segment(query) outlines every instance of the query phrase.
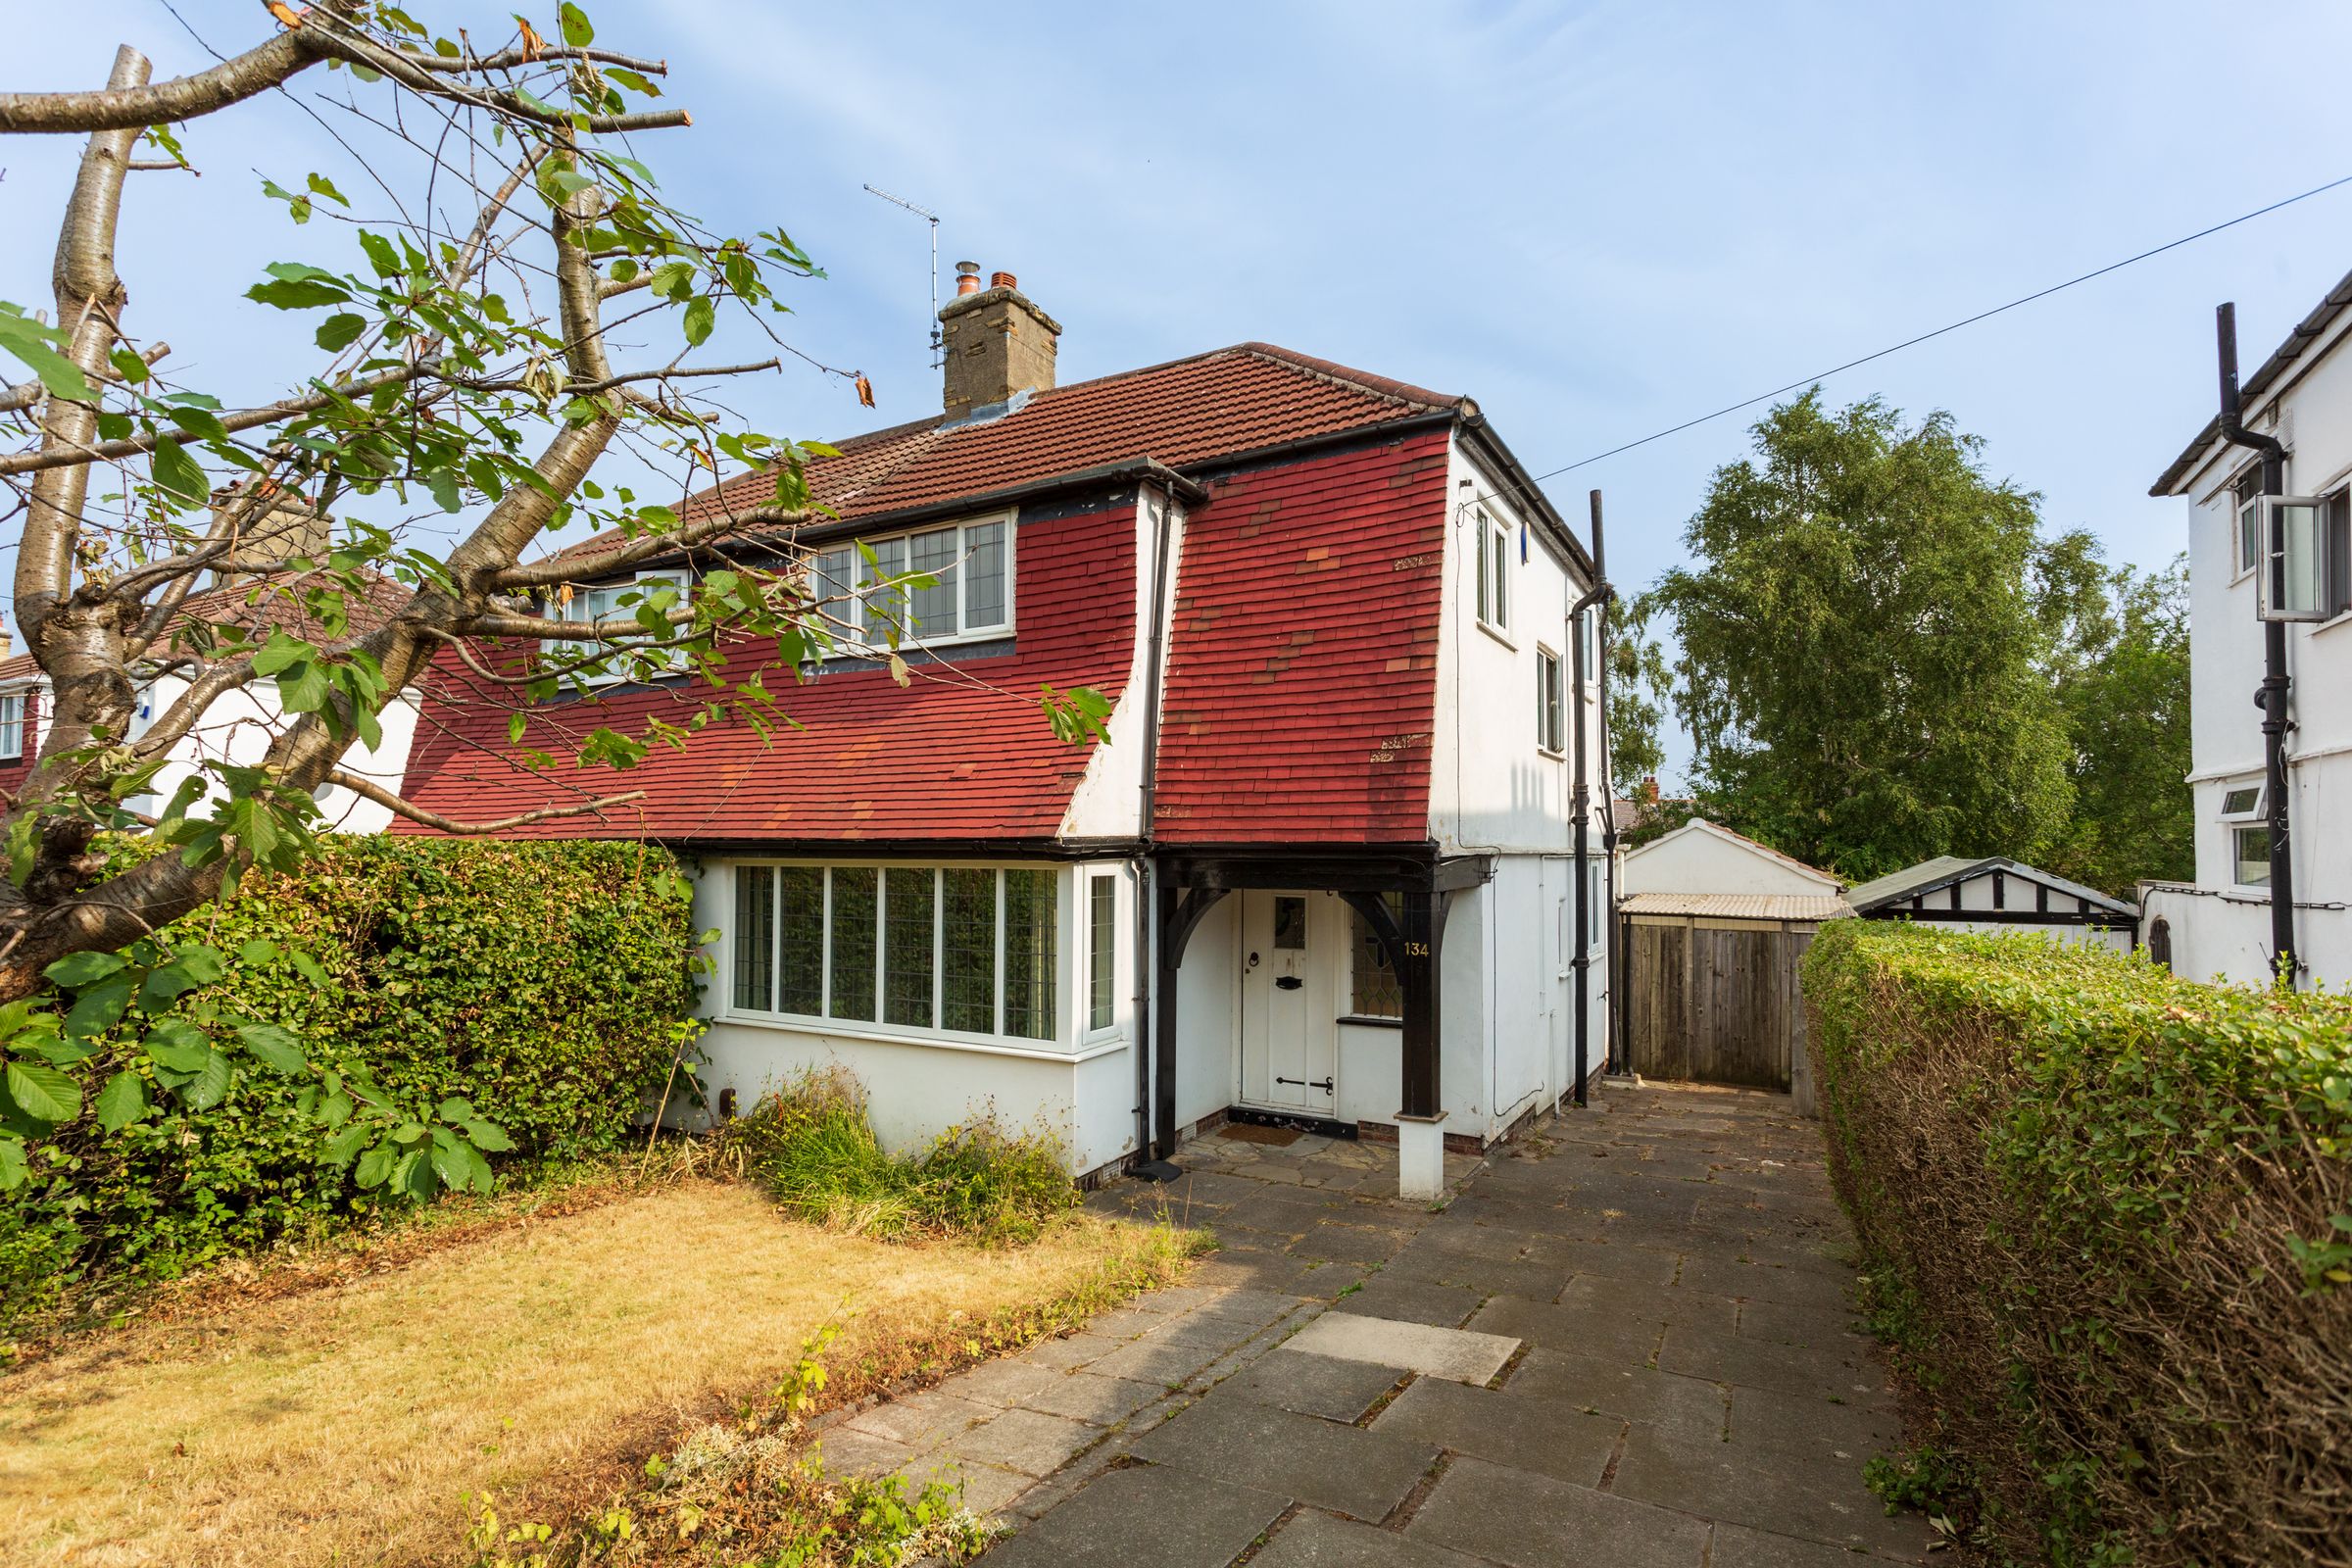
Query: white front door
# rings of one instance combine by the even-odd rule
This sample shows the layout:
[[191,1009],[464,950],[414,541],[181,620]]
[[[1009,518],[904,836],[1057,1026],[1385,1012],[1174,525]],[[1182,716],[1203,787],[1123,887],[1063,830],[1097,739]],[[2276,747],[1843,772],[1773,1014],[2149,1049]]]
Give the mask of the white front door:
[[1326,896],[1250,891],[1243,894],[1243,1100],[1248,1103],[1328,1117],[1336,1114],[1337,1012],[1332,934],[1339,902]]

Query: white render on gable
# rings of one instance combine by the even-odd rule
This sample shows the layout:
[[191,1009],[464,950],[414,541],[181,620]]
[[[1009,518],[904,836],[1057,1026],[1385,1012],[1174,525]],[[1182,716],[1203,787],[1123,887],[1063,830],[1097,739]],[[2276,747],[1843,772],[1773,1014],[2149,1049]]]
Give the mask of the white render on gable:
[[1620,870],[1620,892],[1627,897],[1649,893],[1818,897],[1838,895],[1841,885],[1837,877],[1809,866],[1703,819],[1695,819],[1624,855]]
[[[2265,674],[2264,628],[2256,615],[2255,574],[2239,569],[2236,506],[2230,486],[2261,454],[2215,438],[2166,492],[2187,498],[2190,583],[2192,768],[2189,777],[2196,822],[2196,872],[2193,885],[2148,884],[2141,889],[2142,941],[2169,946],[2175,971],[2193,980],[2264,984],[2271,976],[2271,900],[2266,887],[2239,880],[2235,833],[2245,822],[2227,819],[2224,805],[2231,790],[2262,785],[2266,752],[2254,693]],[[2352,984],[2352,610],[2320,623],[2288,623],[2285,634],[2292,730],[2285,739],[2296,924],[2303,986]],[[2352,488],[2352,354],[2345,351],[2352,311],[2341,312],[2266,385],[2247,395],[2242,416],[2247,428],[2276,436],[2287,449],[2283,493],[2325,498]]]

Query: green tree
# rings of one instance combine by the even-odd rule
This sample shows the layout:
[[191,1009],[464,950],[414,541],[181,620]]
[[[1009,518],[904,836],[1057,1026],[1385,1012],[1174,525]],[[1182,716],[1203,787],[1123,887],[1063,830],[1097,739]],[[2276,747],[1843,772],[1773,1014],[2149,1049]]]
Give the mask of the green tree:
[[1815,389],[1755,424],[1755,456],[1720,468],[1684,537],[1695,564],[1666,573],[1641,607],[1671,615],[1680,645],[1674,705],[1694,742],[1693,781],[1704,811],[1788,853],[1862,880],[1939,854],[2033,854],[2065,834],[2075,797],[2067,710],[2048,675],[2056,656],[2104,606],[2095,547],[2085,533],[2042,537],[2035,495],[1984,474],[1980,443],[1938,411],[1912,427],[1876,397],[1831,413]]
[[1622,611],[1622,624],[1611,626],[1604,663],[1609,730],[1609,776],[1618,794],[1631,796],[1645,777],[1655,777],[1665,764],[1662,732],[1663,705],[1671,685],[1671,673],[1663,652],[1648,630],[1648,617],[1640,601]]
[[2068,767],[2076,798],[2072,818],[2061,840],[2044,855],[2047,868],[2105,891],[2129,896],[2140,879],[2191,879],[2194,874],[2194,822],[2191,791],[2184,779],[2190,768],[2188,605],[2185,557],[2161,571],[2141,574],[2120,567],[2107,579],[2108,612],[2086,620],[2080,639],[2062,654],[2054,684],[2067,714],[2074,752]]

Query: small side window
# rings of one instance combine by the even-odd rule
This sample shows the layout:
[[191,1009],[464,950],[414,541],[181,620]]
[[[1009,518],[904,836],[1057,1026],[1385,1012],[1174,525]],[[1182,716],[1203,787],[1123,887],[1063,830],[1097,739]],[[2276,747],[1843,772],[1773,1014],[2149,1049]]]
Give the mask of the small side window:
[[2256,567],[2260,555],[2259,503],[2262,490],[2261,472],[2258,466],[2239,476],[2234,485],[2236,528],[2234,574],[2240,575],[2250,572]]
[[1556,755],[1562,752],[1564,739],[1562,669],[1560,657],[1546,649],[1539,648],[1537,656],[1538,690],[1537,695],[1537,737],[1540,750]]

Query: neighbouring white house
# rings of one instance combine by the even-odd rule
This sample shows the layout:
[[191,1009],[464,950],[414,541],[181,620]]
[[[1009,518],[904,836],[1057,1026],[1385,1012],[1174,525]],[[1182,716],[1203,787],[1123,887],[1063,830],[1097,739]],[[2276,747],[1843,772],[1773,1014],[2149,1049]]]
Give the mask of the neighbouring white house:
[[[200,724],[172,747],[150,792],[124,803],[133,810],[156,811],[204,761],[257,765],[286,721],[272,683],[265,680],[222,694],[211,705]],[[0,790],[19,790],[38,758],[52,700],[49,682],[30,653],[10,655],[8,634],[0,630]],[[274,626],[300,630],[301,612],[287,598],[248,582],[219,586],[190,595],[156,657],[193,654],[200,640],[179,637],[175,629],[200,624],[219,629],[237,629],[258,640]],[[394,793],[402,786],[418,708],[414,695],[404,694],[387,704],[378,716],[381,744],[354,746],[340,766]],[[371,833],[383,830],[392,817],[388,808],[332,784],[317,792],[322,827],[345,832]],[[135,742],[187,690],[192,674],[184,669],[153,674],[140,684],[129,739]],[[353,621],[363,625],[403,599],[406,591],[384,578],[370,602],[351,606]]]
[[2163,473],[2150,492],[2187,502],[2191,630],[2192,786],[2197,826],[2194,883],[2149,883],[2140,888],[2144,940],[2152,953],[2191,979],[2263,984],[2274,975],[2273,897],[2264,714],[2254,699],[2268,672],[2259,588],[2273,588],[2280,611],[2303,617],[2280,626],[2288,681],[2284,763],[2293,949],[2300,984],[2352,984],[2352,356],[2343,345],[2352,328],[2352,275],[2344,278],[2242,384],[2238,423],[2257,443],[2276,442],[2280,460],[2279,500],[2264,506],[2264,451],[2229,440],[2217,415]]
[[2034,932],[2059,943],[2100,946],[2127,953],[2134,947],[2140,911],[2134,905],[2005,857],[1971,858],[1945,855],[1848,889],[1843,898],[1854,913],[1864,918],[1910,920],[1976,932]]
[[[1254,342],[1076,384],[1055,385],[1056,324],[1003,272],[947,306],[944,413],[844,441],[807,469],[827,523],[728,541],[725,555],[852,598],[866,650],[831,660],[805,684],[768,675],[794,729],[719,725],[623,774],[536,767],[509,740],[502,709],[464,702],[471,672],[444,660],[406,784],[410,799],[453,818],[502,817],[591,792],[645,791],[631,808],[533,824],[528,837],[650,837],[699,865],[698,923],[716,932],[705,1085],[739,1107],[798,1069],[840,1063],[865,1082],[877,1132],[895,1148],[986,1112],[1056,1133],[1080,1177],[1171,1156],[1185,1138],[1229,1118],[1285,1120],[1399,1143],[1405,1191],[1435,1193],[1446,1148],[1476,1151],[1567,1097],[1606,1054],[1608,926],[1597,808],[1580,866],[1571,809],[1581,757],[1592,803],[1606,801],[1594,647],[1593,561],[1472,402]],[[541,705],[530,745],[690,710],[700,700],[683,674]],[[1108,744],[1065,744],[1039,711],[1039,687],[1094,687],[1112,702]],[[604,539],[578,545],[574,603],[638,579],[598,573]],[[728,655],[731,680],[774,665],[773,643],[744,638]],[[773,487],[757,471],[697,499],[689,517]],[[687,586],[720,557],[708,551],[645,564]],[[896,602],[884,579],[911,570],[933,579]],[[528,663],[535,651],[483,644],[477,660]]]

